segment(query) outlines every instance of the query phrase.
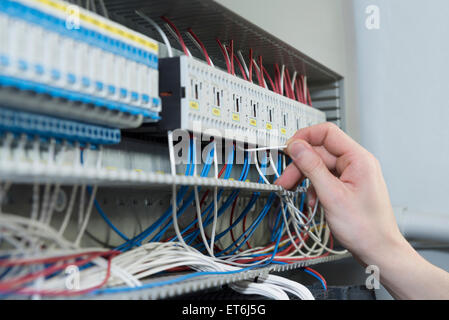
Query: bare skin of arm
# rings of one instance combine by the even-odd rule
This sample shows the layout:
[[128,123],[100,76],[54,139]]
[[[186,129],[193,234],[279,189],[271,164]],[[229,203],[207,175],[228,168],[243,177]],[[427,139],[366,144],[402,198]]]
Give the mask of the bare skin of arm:
[[307,176],[314,186],[308,193],[309,205],[313,205],[318,198],[325,211],[327,221],[335,237],[364,265],[375,265],[380,269],[380,281],[394,297],[400,299],[449,299],[449,273],[431,264],[418,254],[400,233],[395,219],[386,184],[384,180],[379,162],[374,156],[348,136],[335,125],[328,122],[299,130],[289,141],[286,151],[293,161],[275,183],[289,189],[293,188]]

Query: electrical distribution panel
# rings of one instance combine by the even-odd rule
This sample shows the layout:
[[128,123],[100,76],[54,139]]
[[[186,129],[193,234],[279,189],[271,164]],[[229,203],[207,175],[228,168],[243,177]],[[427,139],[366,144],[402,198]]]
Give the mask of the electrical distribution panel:
[[[1,0],[0,5],[0,94],[8,107],[25,109],[32,112],[40,112],[61,117],[120,128],[138,126],[144,121],[158,121],[161,104],[158,95],[158,43],[147,37],[89,11],[62,1],[54,0]],[[6,90],[18,89],[29,94],[22,94],[22,99],[12,98]],[[58,103],[52,103],[57,98]]]
[[[245,289],[255,285],[257,292],[269,298],[286,299],[294,292],[298,298],[314,298],[304,286],[269,274],[345,258],[346,252],[335,247],[321,206],[309,207],[305,192],[310,185],[307,181],[293,191],[285,190],[266,177],[269,165],[279,172],[288,164],[288,157],[264,152],[260,162],[248,151],[239,163],[234,144],[222,147],[214,142],[206,145],[188,138],[188,150],[176,151],[166,131],[180,129],[260,146],[282,145],[299,129],[326,121],[326,113],[282,95],[295,96],[294,90],[283,90],[281,83],[290,83],[288,68],[301,76],[297,100],[311,103],[308,82],[333,87],[339,76],[219,5],[216,1],[148,0],[63,1],[57,0],[0,0],[0,230],[0,249],[6,252],[0,263],[0,291],[5,293],[2,298],[57,298],[72,297],[85,299],[120,298],[163,298],[225,285],[239,292],[250,293]],[[169,45],[163,31],[137,22],[144,17],[156,20],[169,13],[186,31],[194,24],[209,45],[199,45],[218,62],[218,48],[213,40],[223,36],[224,25],[233,57],[234,47],[246,51],[249,38],[260,56],[259,66],[262,71],[262,55],[267,67],[290,61],[277,72],[273,91],[187,56],[160,59],[158,41],[109,20],[108,11],[115,20],[148,34],[157,29]],[[69,288],[62,268],[71,263],[79,267],[79,287]],[[176,166],[175,154],[185,156],[187,163]],[[226,163],[219,164],[217,153],[227,151]],[[321,102],[330,96],[318,91],[314,93]],[[198,154],[207,154],[205,162],[197,163]],[[105,17],[87,10],[97,11],[99,5]],[[173,23],[175,38],[182,36]],[[122,141],[121,129],[129,129]],[[325,281],[316,273],[326,291]]]
[[160,60],[160,89],[164,107],[161,114],[162,118],[158,125],[161,130],[171,130],[179,128],[194,131],[218,130],[223,138],[246,142],[256,141],[260,145],[275,141],[284,144],[298,129],[326,121],[326,117],[323,112],[273,92],[267,89],[210,66],[201,61],[185,56]]

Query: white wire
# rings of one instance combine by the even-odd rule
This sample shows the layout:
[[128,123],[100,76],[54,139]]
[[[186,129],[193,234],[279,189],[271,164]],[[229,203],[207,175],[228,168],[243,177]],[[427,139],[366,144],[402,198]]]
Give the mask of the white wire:
[[269,155],[269,160],[272,167],[274,171],[276,177],[279,178],[280,176],[276,168],[276,166],[273,159],[271,152]]
[[265,176],[261,170],[259,166],[258,161],[257,153],[255,150],[254,154],[255,152],[255,162],[256,170],[257,170],[259,174],[262,178],[266,184],[270,184],[270,183]]
[[[204,56],[207,60],[207,58],[204,52],[203,53],[203,49],[196,39],[188,32],[185,32],[185,33],[187,36],[197,48],[197,49],[202,52]],[[215,67],[212,60],[209,55],[209,58],[208,56],[211,66],[211,67]]]
[[91,192],[91,196],[89,201],[86,213],[84,220],[77,237],[75,241],[75,246],[79,246],[81,240],[87,227],[87,225],[89,221],[93,206],[93,204],[97,190],[97,186],[94,186]]
[[284,77],[285,69],[285,65],[282,65],[281,70],[280,84],[281,86],[281,95],[283,95],[284,91]]
[[[195,185],[194,188],[195,203],[197,216],[198,225],[199,227],[202,240],[205,247],[210,256],[214,256],[213,252],[209,246],[205,233],[202,219],[200,203],[199,197],[198,186]],[[196,157],[197,157],[196,150],[196,139],[194,136],[193,140],[194,160],[194,176],[198,175],[197,174]]]
[[249,71],[244,58],[241,51],[242,50],[238,50],[237,52],[238,58],[239,58],[242,65],[245,71],[247,78],[249,78]]
[[[177,39],[178,42],[182,47],[181,42],[177,34],[171,27],[168,23],[165,23],[165,25],[168,31],[169,31],[173,38]],[[188,48],[186,46],[185,48],[187,52],[187,56],[189,57],[193,57],[192,56]]]
[[[173,179],[172,190],[172,214],[173,224],[178,240],[182,245],[185,249],[190,250],[190,248],[185,242],[179,228],[177,217],[177,213],[176,184],[175,179]],[[169,130],[168,135],[168,143],[170,163],[171,173],[174,178],[176,175],[176,168],[174,152],[173,139],[173,132]]]
[[257,64],[256,60],[253,57],[253,63],[261,76],[262,80],[263,78],[265,88],[267,88],[267,84],[263,75],[263,70],[261,70]]
[[134,12],[141,17],[149,23],[154,27],[161,37],[163,41],[166,46],[168,52],[168,56],[171,57],[173,57],[173,51],[170,43],[166,35],[156,22],[141,12],[137,10]]
[[296,79],[297,75],[297,71],[295,70],[292,77],[291,84],[291,88],[294,94],[295,90],[295,86],[294,86]]
[[[214,204],[214,213],[212,226],[210,248],[212,252],[212,256],[214,256],[213,252],[214,252],[215,233],[216,229],[217,222],[218,216],[218,207],[217,198],[218,188],[216,185],[214,188],[214,200],[213,198]],[[214,150],[213,156],[214,166],[214,175],[215,179],[218,179],[218,160],[217,154],[218,152],[215,141],[213,142]]]
[[79,185],[74,185],[72,188],[72,190],[69,202],[67,208],[66,213],[64,217],[63,221],[61,225],[58,233],[62,236],[70,220],[71,215],[73,211],[75,201],[78,188],[79,188]]

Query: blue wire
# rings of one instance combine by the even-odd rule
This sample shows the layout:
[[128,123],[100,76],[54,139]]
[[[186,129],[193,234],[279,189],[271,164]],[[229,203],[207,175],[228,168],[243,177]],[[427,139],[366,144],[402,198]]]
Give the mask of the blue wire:
[[318,279],[325,291],[326,290],[327,290],[326,284],[324,282],[319,276],[312,272],[306,269],[301,269],[305,272],[311,275],[317,279]]
[[[276,218],[275,223],[273,227],[273,230],[270,240],[272,243],[276,237],[277,234],[274,232],[278,227],[280,221],[281,215],[282,210],[279,210],[279,211]],[[279,164],[282,162],[282,158],[280,154],[278,156],[278,172],[281,176],[282,172],[282,166]]]
[[[250,239],[261,222],[268,212],[270,211],[275,195],[271,193],[268,200],[266,204],[258,216],[253,222],[250,226],[238,239],[225,249],[216,256],[221,255],[228,250],[233,246],[237,247],[229,253],[232,254],[242,247],[246,242],[246,240]],[[266,166],[269,158],[265,157],[265,161],[261,163],[262,174],[266,174],[265,173]],[[236,221],[245,216],[249,211],[249,209],[247,213],[246,211],[244,216],[243,212]],[[280,171],[280,167],[281,162],[278,160],[278,171]],[[259,184],[263,181],[261,174],[259,178]],[[244,241],[237,245],[244,236],[246,236]],[[229,227],[226,231],[230,229]],[[222,235],[223,233],[219,234]],[[254,160],[257,161],[257,159]]]
[[[234,155],[234,148],[232,148],[232,151],[228,157],[227,163],[227,167],[225,173],[224,179],[228,179],[231,173]],[[214,208],[214,203],[212,202],[204,211],[201,215],[201,217],[208,214],[205,221],[202,225],[206,226],[213,221],[208,219]],[[183,239],[189,241],[186,243],[190,244],[194,241],[199,234],[200,233],[199,229],[187,236]],[[217,211],[219,216],[224,212],[229,205],[229,199],[232,198],[234,193],[231,193],[230,197],[225,202]],[[196,217],[193,222],[189,224],[186,228],[181,231],[181,235],[193,228],[191,227],[199,221]],[[217,201],[220,199],[223,191],[224,190],[220,189],[217,195]],[[170,240],[174,242],[177,238],[177,235]],[[240,179],[244,174],[242,173]]]
[[240,241],[245,235],[245,241],[243,241],[234,248],[229,254],[233,254],[243,246],[246,242],[246,241],[250,239],[261,222],[266,215],[270,210],[275,196],[274,194],[270,194],[269,198],[265,206],[258,216],[253,222],[247,230],[243,233],[239,237],[236,241],[225,249],[222,251],[224,252],[228,250],[233,246],[240,242]]
[[115,288],[97,289],[90,294],[106,294],[124,292],[135,291],[139,290],[148,289],[160,286],[168,285],[180,282],[196,277],[200,276],[213,275],[219,275],[234,274],[246,271],[255,268],[255,266],[251,266],[249,267],[233,271],[221,272],[197,272],[189,274],[173,279],[145,284],[141,286],[137,287],[123,287]]
[[[281,234],[279,234],[271,258],[263,264],[250,266],[248,267],[233,271],[221,272],[197,272],[189,274],[173,279],[162,281],[150,283],[143,285],[139,287],[128,287],[97,289],[90,294],[107,294],[134,291],[153,288],[155,287],[173,284],[190,279],[196,277],[200,276],[213,275],[221,275],[234,274],[247,271],[256,268],[260,268],[273,263],[274,258],[277,253],[281,237]],[[283,221],[280,228],[282,229],[284,226]],[[274,262],[280,264],[284,264],[286,263],[280,262]]]
[[[111,228],[123,239],[126,241],[130,239],[125,235],[114,225],[101,208],[100,204],[98,203],[97,199],[94,199],[94,204],[97,211],[108,225]],[[83,154],[84,156],[84,151],[82,148],[80,155],[80,162],[82,166],[84,163],[84,159]],[[88,186],[87,189],[88,194],[91,195],[92,193],[92,187]]]
[[[135,237],[129,241],[124,243],[115,249],[120,250],[131,249],[135,244],[139,245],[147,237],[160,227],[164,222],[166,220],[171,216],[172,210],[171,205],[166,212],[154,223],[145,230]],[[212,157],[212,152],[208,154],[208,158],[202,172],[201,176],[207,175],[210,169],[210,165]],[[179,205],[184,197],[186,192],[187,192],[189,187],[183,186],[177,195],[177,205]],[[190,172],[186,169],[186,175],[189,173],[193,174],[193,171],[191,169]],[[190,155],[188,160],[192,160]],[[189,147],[192,148],[192,143]],[[185,206],[184,211],[186,207]]]
[[[184,213],[186,209],[190,206],[194,199],[194,192],[192,191],[186,201],[184,201],[183,206],[179,209],[177,213],[177,217],[178,217]],[[150,240],[150,242],[155,241],[160,241],[162,237],[168,228],[172,225],[173,221],[171,219],[158,234]],[[207,176],[209,172],[211,164],[211,163],[208,158],[205,163],[209,166],[208,167],[205,171],[203,167],[203,171],[201,174],[202,177]],[[212,153],[211,160],[213,156],[213,148],[211,152]],[[170,241],[172,241],[177,237],[175,237]],[[200,192],[201,188],[199,188]]]
[[7,267],[4,272],[0,275],[0,280],[2,280],[12,269],[12,267]]
[[[178,277],[178,278],[162,281],[145,284],[141,286],[137,287],[126,287],[112,288],[98,289],[90,293],[94,295],[101,294],[108,294],[141,290],[148,289],[160,286],[169,285],[184,281],[192,278],[200,276],[213,275],[223,275],[234,274],[244,272],[255,268],[259,268],[263,267],[272,263],[277,252],[279,243],[281,237],[279,236],[277,240],[271,257],[268,261],[264,263],[259,265],[255,265],[233,271],[221,272],[197,272]],[[278,264],[286,264],[282,262]]]
[[[238,195],[241,190],[234,190],[218,211],[218,217],[220,217],[229,207],[233,202]],[[239,180],[242,181],[246,179],[249,172],[249,160],[245,152],[245,162]],[[209,211],[208,216],[207,216],[203,225],[206,226],[213,222],[212,213],[211,209],[213,208],[211,204],[206,209],[202,216]],[[198,230],[185,238],[191,238],[189,245],[197,238],[200,232]],[[225,233],[229,231],[231,227],[230,227],[223,232],[217,235],[216,235],[215,239],[218,240],[225,235]],[[255,200],[250,202],[247,208],[246,214],[251,208],[255,204]],[[202,242],[194,247],[200,249],[205,249],[204,245]]]

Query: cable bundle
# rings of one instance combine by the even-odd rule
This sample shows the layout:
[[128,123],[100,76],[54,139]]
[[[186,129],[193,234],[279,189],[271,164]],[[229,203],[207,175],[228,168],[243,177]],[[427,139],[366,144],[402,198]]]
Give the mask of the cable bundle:
[[[235,236],[237,224],[242,224],[261,198],[261,193],[253,193],[243,209],[230,224],[223,223],[225,214],[236,213],[236,204],[240,196],[240,190],[233,190],[227,195],[217,187],[205,191],[195,185],[190,192],[188,187],[174,185],[172,204],[169,209],[141,233],[132,237],[125,235],[108,217],[95,198],[97,186],[74,186],[61,224],[57,230],[50,226],[54,202],[60,185],[45,185],[41,200],[38,185],[33,188],[33,201],[29,219],[5,213],[0,214],[1,235],[7,249],[1,252],[0,265],[0,291],[4,294],[62,296],[115,293],[146,289],[184,281],[200,276],[214,276],[238,273],[275,264],[285,264],[345,252],[333,250],[331,234],[325,223],[323,209],[316,203],[313,209],[305,205],[305,191],[308,187],[306,181],[302,186],[302,193],[298,192],[293,196],[272,193],[268,197],[264,206],[247,228],[243,223],[243,233],[231,240],[231,231]],[[251,294],[260,294],[273,299],[286,299],[290,293],[302,299],[313,298],[308,290],[299,284],[280,277],[269,275],[258,282],[242,281],[229,285],[236,291]],[[80,245],[94,207],[108,226],[125,241],[113,250],[101,248],[81,248]],[[259,175],[259,183],[271,183],[265,173],[271,166],[277,178],[285,167],[285,159],[279,155],[276,164],[271,154],[266,155],[260,163],[255,152],[245,152],[244,162],[239,180],[246,181],[253,162]],[[207,177],[212,169],[214,178],[230,179],[233,169],[236,150],[234,146],[229,150],[225,165],[219,170],[217,158],[217,147],[213,141],[205,148],[207,157],[199,176]],[[81,268],[79,286],[76,290],[67,290],[64,269],[70,265]],[[188,150],[188,162],[185,175],[197,175],[198,164],[196,140],[192,138]],[[78,233],[75,239],[70,241],[63,237],[72,215],[76,210],[78,214]],[[271,232],[267,245],[252,247],[249,242],[256,232],[266,233],[267,226]],[[186,226],[181,227],[177,219],[193,206],[196,218]],[[165,281],[146,281],[154,277],[159,278],[163,272],[190,272]],[[169,146],[172,174],[176,174],[174,158],[173,137],[169,133]],[[79,166],[85,166],[85,149],[79,151]],[[93,165],[101,167],[101,148],[94,158]],[[0,201],[11,185],[5,182],[0,191]],[[76,192],[80,192],[78,211],[75,204]],[[172,236],[168,236],[172,229],[176,233]],[[305,206],[308,212],[302,212]]]

